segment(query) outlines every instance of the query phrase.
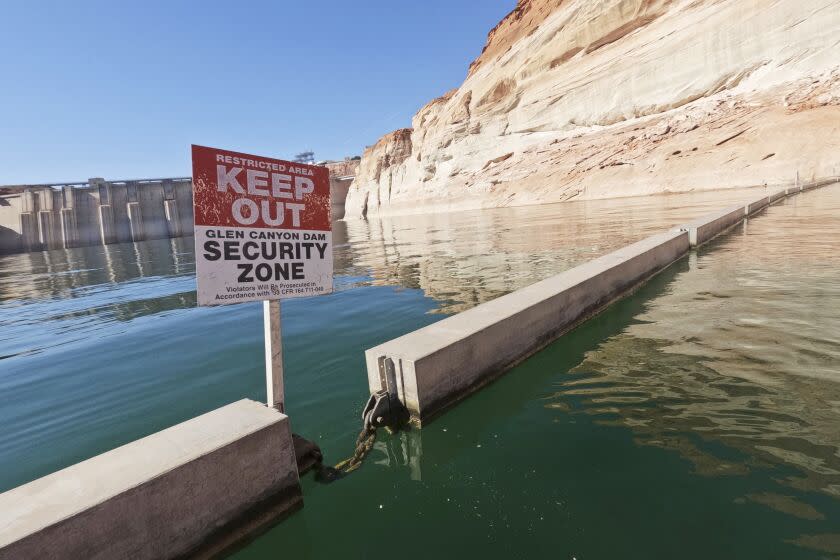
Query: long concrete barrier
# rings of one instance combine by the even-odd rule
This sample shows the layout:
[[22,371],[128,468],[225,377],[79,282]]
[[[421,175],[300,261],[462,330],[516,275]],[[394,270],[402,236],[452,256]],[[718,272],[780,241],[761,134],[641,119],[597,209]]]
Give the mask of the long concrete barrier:
[[773,204],[786,196],[786,189],[781,189],[770,193],[768,197],[768,204]]
[[675,229],[688,232],[689,238],[690,247],[696,247],[708,241],[739,223],[745,218],[745,205],[737,205],[725,209],[705,216],[692,221]]
[[754,214],[769,205],[769,198],[766,196],[764,196],[747,203],[744,207],[744,215],[749,216]]
[[801,191],[806,191],[837,183],[840,182],[840,177],[830,177],[809,182],[803,183],[801,187]]
[[[678,227],[667,233],[651,237],[568,271],[365,351],[370,393],[386,390],[392,400],[399,400],[407,409],[412,423],[419,427],[447,408],[494,379],[511,367],[630,291],[677,259],[691,247],[699,246],[788,195],[801,192],[800,186],[775,190],[770,194],[713,213]],[[810,183],[806,189],[838,182],[836,178]]]
[[506,370],[626,294],[689,251],[688,233],[678,230],[653,236],[537,283],[501,297],[366,351],[366,360],[371,393],[385,388],[393,398],[398,398],[408,410],[411,422],[419,427],[450,406],[499,376]]
[[212,555],[225,549],[246,534],[274,522],[279,516],[301,506],[302,500],[288,416],[251,400],[241,400],[1,494],[0,499],[0,560],[77,558],[94,559],[161,559],[195,555]]

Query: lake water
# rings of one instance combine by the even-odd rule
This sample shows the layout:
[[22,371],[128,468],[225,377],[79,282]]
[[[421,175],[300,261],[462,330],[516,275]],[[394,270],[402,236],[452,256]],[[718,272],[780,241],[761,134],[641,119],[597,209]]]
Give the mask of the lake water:
[[[401,558],[466,555],[499,558],[540,555],[564,558],[817,558],[840,554],[840,252],[840,187],[833,186],[787,199],[673,266],[641,290],[547,348],[424,429],[380,436],[366,464],[351,476],[328,486],[304,477],[305,508],[235,554],[235,558],[367,557],[397,549]],[[195,308],[192,238],[0,257],[0,484],[4,490],[243,397],[264,400],[261,305]],[[367,391],[363,350],[712,210],[747,198],[756,192],[716,192],[350,222],[336,224],[336,294],[283,303],[287,406],[294,431],[318,442],[331,463],[351,453]]]

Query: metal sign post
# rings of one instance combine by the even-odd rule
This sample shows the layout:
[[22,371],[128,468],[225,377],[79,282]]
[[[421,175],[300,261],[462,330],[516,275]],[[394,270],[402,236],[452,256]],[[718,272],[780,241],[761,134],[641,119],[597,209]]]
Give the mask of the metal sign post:
[[281,315],[280,300],[268,300],[263,302],[264,326],[265,356],[267,405],[285,413],[284,404],[285,400],[284,391],[282,337]]

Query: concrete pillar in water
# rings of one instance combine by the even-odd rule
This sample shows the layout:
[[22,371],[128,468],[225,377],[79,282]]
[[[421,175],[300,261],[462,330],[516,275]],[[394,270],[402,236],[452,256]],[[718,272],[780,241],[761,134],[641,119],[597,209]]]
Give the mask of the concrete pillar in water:
[[19,215],[20,223],[20,229],[22,240],[22,246],[25,251],[32,251],[37,249],[39,245],[37,222],[35,212],[24,212]]
[[22,240],[22,246],[25,251],[30,251],[37,250],[40,246],[37,217],[38,206],[37,202],[38,198],[32,190],[23,191],[22,198],[22,210],[19,216],[20,222],[20,229]]
[[62,209],[60,212],[60,219],[62,243],[64,248],[76,247],[78,241],[77,232],[77,228],[75,212],[73,209]]
[[113,211],[110,204],[100,204],[98,208],[99,216],[101,241],[103,245],[112,244],[115,240]]
[[78,237],[77,224],[75,210],[75,201],[73,188],[69,186],[64,186],[62,190],[62,196],[63,206],[60,212],[61,235],[64,248],[76,247],[78,241]]
[[132,241],[142,241],[144,238],[144,233],[141,208],[139,202],[129,202],[127,205],[127,211]]
[[22,204],[21,213],[36,213],[39,209],[39,198],[38,194],[32,190],[27,190],[22,193]]
[[171,238],[182,236],[180,217],[177,202],[175,195],[175,189],[172,180],[168,179],[163,181],[162,185],[164,190],[164,206],[168,235]]
[[40,193],[40,209],[37,215],[39,242],[43,248],[57,248],[61,246],[61,240],[55,212],[56,206],[56,194],[51,188],[45,188]]
[[164,200],[164,206],[165,214],[169,237],[173,238],[182,236],[180,218],[178,210],[177,201],[173,199],[174,200]]
[[129,222],[129,228],[132,241],[137,242],[145,239],[145,231],[143,225],[142,212],[138,195],[138,185],[136,181],[126,181],[127,209],[127,214]]
[[101,243],[105,245],[116,242],[114,215],[111,203],[112,195],[110,185],[105,183],[104,179],[94,178],[89,180],[89,185],[98,188],[98,198],[99,202],[98,211],[99,224]]
[[38,225],[39,243],[44,248],[57,248],[60,244],[57,229],[54,218],[55,217],[53,212],[43,210],[38,213]]

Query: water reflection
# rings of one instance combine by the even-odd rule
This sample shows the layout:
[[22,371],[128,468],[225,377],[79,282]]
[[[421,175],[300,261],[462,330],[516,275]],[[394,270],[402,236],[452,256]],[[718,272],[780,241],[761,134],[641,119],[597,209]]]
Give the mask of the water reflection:
[[128,321],[141,316],[152,315],[195,306],[194,265],[192,238],[181,238],[20,254],[2,257],[0,272],[0,356],[6,357],[37,352],[97,334],[102,325],[114,321]]
[[[785,201],[689,259],[685,270],[679,272],[663,294],[649,301],[630,327],[600,344],[561,383],[548,407],[595,416],[602,423],[629,426],[639,444],[673,449],[692,462],[698,475],[736,477],[768,473],[773,482],[764,491],[746,491],[739,500],[758,504],[813,523],[814,533],[800,535],[797,544],[840,555],[840,535],[835,531],[840,512],[840,307],[840,255],[835,248],[840,236],[840,187],[831,187]],[[568,398],[580,399],[583,409],[569,409]]]
[[46,251],[3,256],[0,263],[0,302],[44,298],[58,299],[74,296],[74,290],[89,286],[121,283],[147,277],[165,277],[189,275],[194,274],[194,255],[192,237],[110,245]]
[[[633,241],[733,201],[742,201],[756,190],[710,192],[630,199],[593,201],[518,208],[496,209],[368,221],[358,220],[334,223],[334,263],[340,289],[347,289],[369,281],[376,284],[420,289],[440,303],[440,311],[448,313],[463,310],[574,266]],[[38,299],[71,299],[83,296],[86,288],[136,282],[141,279],[190,277],[195,273],[192,237],[10,255],[0,258],[0,306]],[[129,311],[121,316],[131,318],[143,310]],[[341,277],[355,278],[359,282],[344,282]],[[179,286],[186,292],[193,290],[185,283]],[[175,300],[162,306],[170,309]]]
[[[537,556],[549,548],[561,556],[616,557],[627,551],[609,549],[631,541],[651,557],[765,556],[791,534],[805,551],[839,552],[840,493],[838,360],[840,355],[838,220],[840,188],[810,192],[774,207],[721,242],[668,270],[669,282],[626,302],[630,307],[612,325],[595,320],[560,341],[560,357],[545,351],[452,411],[429,429],[380,436],[368,466],[340,485],[309,490],[306,510],[278,527],[262,558],[279,550],[318,548],[324,557],[371,555],[414,537],[418,530],[463,543],[464,555]],[[0,410],[0,488],[6,489],[242,397],[262,398],[261,312],[257,304],[195,310],[193,239],[181,238],[0,257],[0,392],[7,398]],[[335,223],[336,295],[284,303],[289,402],[296,429],[317,440],[332,458],[351,450],[366,392],[362,350],[434,321],[428,310],[450,313],[476,305],[710,210],[756,193],[722,192]],[[358,539],[373,523],[380,528],[381,540]],[[455,519],[458,532],[439,531],[440,520]],[[670,496],[688,505],[674,516]],[[651,486],[668,499],[647,500]],[[621,427],[593,429],[593,422]],[[685,555],[684,539],[695,539]]]
[[549,205],[387,218],[368,221],[356,220],[346,222],[348,254],[337,257],[336,271],[354,273],[367,270],[375,284],[392,285],[421,289],[440,304],[439,311],[446,313],[458,312],[515,290],[717,208],[747,199],[757,190],[694,193],[655,197],[577,202]]
[[376,442],[374,446],[372,460],[378,465],[400,472],[405,472],[411,481],[419,482],[423,480],[423,468],[422,464],[423,454],[423,439],[420,430],[412,429],[400,431]]

